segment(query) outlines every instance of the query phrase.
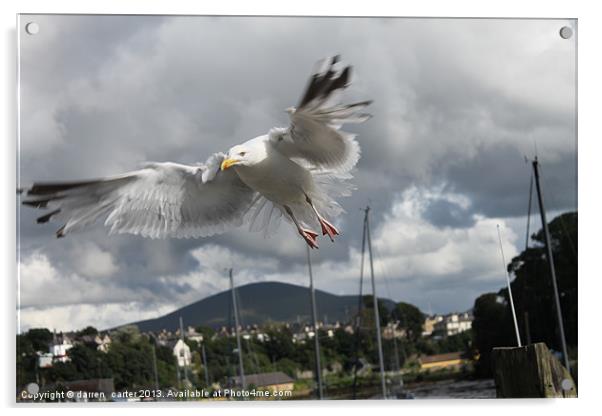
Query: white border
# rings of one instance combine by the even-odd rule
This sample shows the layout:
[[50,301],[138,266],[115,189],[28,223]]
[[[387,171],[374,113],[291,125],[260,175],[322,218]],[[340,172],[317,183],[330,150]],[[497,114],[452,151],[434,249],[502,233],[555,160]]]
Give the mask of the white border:
[[[565,413],[571,409],[585,411],[587,407],[596,405],[600,348],[597,342],[601,285],[598,270],[594,265],[598,241],[594,239],[601,230],[599,217],[602,210],[598,201],[597,158],[600,148],[600,80],[602,69],[600,64],[601,16],[595,6],[596,2],[574,1],[551,1],[541,2],[522,0],[490,1],[427,1],[398,3],[377,0],[353,3],[348,0],[325,1],[307,0],[292,2],[252,0],[205,2],[177,0],[161,1],[108,0],[89,2],[70,0],[37,1],[31,0],[5,0],[0,5],[3,34],[1,67],[4,96],[1,102],[1,125],[5,127],[2,145],[2,194],[5,198],[1,206],[2,243],[3,289],[4,299],[2,337],[2,381],[0,385],[0,395],[5,406],[11,406],[14,398],[15,310],[15,252],[16,112],[15,90],[16,74],[16,50],[15,17],[17,13],[66,13],[174,14],[303,15],[493,17],[524,17],[579,18],[579,180],[580,242],[579,271],[580,278],[579,303],[580,338],[579,400],[444,401],[379,403],[367,402],[296,403],[277,407],[259,403],[229,404],[225,406],[214,406],[230,414],[263,414],[267,408],[280,413],[304,414],[320,409],[335,408],[345,412],[364,414],[377,405],[379,412],[465,414],[470,411],[494,415],[503,414],[527,407],[548,414]],[[94,406],[83,409],[72,406],[76,412],[106,413],[107,409]],[[165,413],[165,407],[145,406],[144,412]],[[184,410],[198,412],[203,408],[186,406]],[[46,412],[51,409],[34,408],[29,411]],[[69,409],[59,408],[61,413]]]

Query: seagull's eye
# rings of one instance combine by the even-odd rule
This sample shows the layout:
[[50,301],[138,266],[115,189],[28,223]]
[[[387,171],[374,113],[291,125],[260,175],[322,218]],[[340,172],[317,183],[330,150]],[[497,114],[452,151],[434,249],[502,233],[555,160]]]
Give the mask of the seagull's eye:
[[239,155],[240,156],[244,157],[246,153],[247,152],[242,151],[244,152],[240,152]]

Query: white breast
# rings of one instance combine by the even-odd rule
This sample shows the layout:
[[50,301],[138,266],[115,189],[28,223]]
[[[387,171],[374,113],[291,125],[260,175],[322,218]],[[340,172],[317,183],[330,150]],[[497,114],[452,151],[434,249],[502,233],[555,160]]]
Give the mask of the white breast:
[[280,152],[273,150],[263,162],[252,166],[233,166],[243,182],[272,202],[283,205],[303,202],[305,199],[305,194],[311,194],[313,190],[313,180],[311,174],[308,170],[284,156]]

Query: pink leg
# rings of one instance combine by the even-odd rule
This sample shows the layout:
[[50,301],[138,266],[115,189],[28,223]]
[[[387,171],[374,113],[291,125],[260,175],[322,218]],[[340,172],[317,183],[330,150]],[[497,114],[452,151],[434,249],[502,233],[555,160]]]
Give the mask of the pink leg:
[[284,206],[287,213],[291,218],[295,224],[300,235],[305,240],[309,247],[313,249],[315,248],[319,248],[317,241],[318,234],[311,230],[302,228],[293,214],[292,210],[288,206]]
[[306,201],[309,203],[317,217],[322,229],[322,235],[328,235],[331,241],[334,242],[334,235],[340,235],[339,231],[330,223],[321,216],[318,212],[313,204],[312,200],[306,195]]
[[340,235],[339,231],[334,226],[324,219],[318,216],[322,230],[323,235],[328,235],[332,242],[334,242],[334,236],[336,235]]
[[299,229],[299,232],[306,242],[312,249],[315,248],[319,248],[316,237],[318,236],[318,234],[310,230],[304,229]]

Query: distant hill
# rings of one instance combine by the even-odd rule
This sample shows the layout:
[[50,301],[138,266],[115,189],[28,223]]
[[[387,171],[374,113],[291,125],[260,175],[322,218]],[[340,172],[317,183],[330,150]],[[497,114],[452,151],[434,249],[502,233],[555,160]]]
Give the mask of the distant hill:
[[[279,282],[262,282],[248,284],[237,288],[239,303],[239,315],[242,325],[261,324],[271,321],[276,322],[295,322],[299,319],[306,322],[310,321],[311,317],[309,289],[305,287]],[[227,326],[233,317],[231,310],[231,291],[224,291],[193,303],[166,315],[157,318],[133,323],[142,331],[159,331],[163,329],[174,330],[179,327],[179,318],[182,317],[185,326],[191,326],[196,327],[202,325],[213,327]],[[339,296],[316,289],[316,301],[319,320],[323,322],[325,315],[329,322],[339,321],[344,322],[349,320],[357,310],[358,299],[356,295],[347,295]],[[384,298],[385,305],[390,309],[394,306],[394,302]]]

